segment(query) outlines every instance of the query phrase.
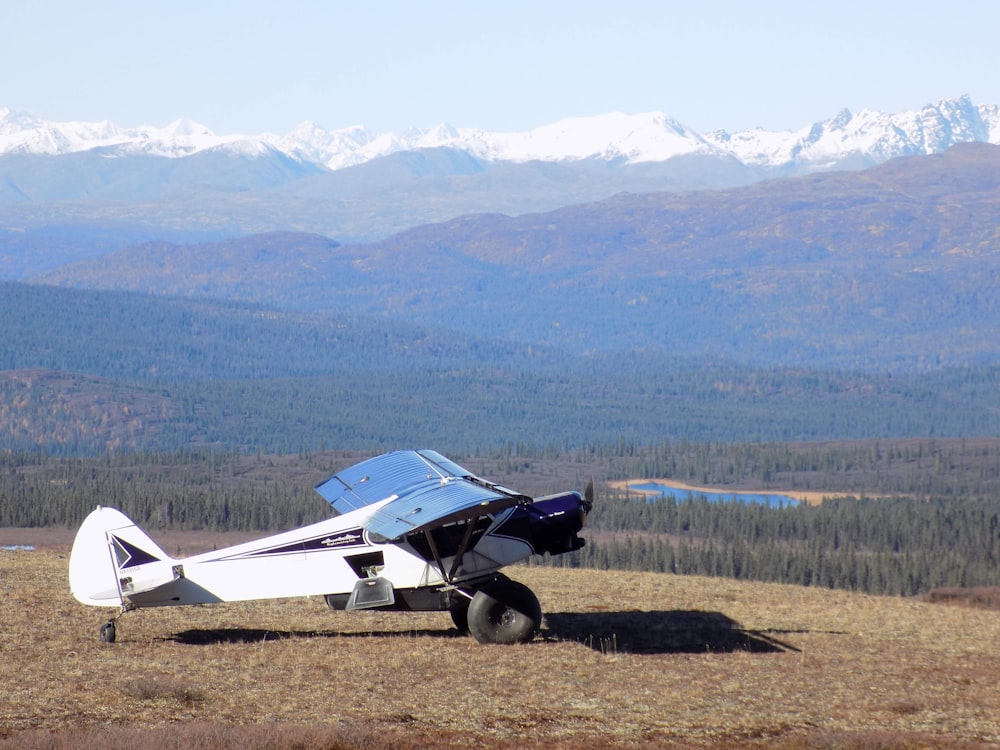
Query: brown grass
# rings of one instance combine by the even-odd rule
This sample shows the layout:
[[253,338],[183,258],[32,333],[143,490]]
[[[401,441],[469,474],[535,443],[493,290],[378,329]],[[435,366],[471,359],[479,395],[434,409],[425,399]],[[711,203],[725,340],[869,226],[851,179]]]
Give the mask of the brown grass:
[[967,588],[947,587],[934,589],[924,595],[922,599],[929,602],[996,610],[1000,610],[1000,587],[977,587]]
[[120,620],[118,644],[103,645],[96,634],[107,612],[78,605],[67,591],[65,547],[41,547],[33,552],[0,552],[0,594],[4,604],[0,648],[0,749],[94,747],[288,749],[463,747],[520,748],[676,747],[881,748],[987,747],[1000,745],[1000,615],[992,610],[786,586],[680,576],[516,567],[507,571],[534,588],[548,616],[540,638],[524,647],[485,646],[455,632],[446,613],[332,613],[317,599],[138,611]]

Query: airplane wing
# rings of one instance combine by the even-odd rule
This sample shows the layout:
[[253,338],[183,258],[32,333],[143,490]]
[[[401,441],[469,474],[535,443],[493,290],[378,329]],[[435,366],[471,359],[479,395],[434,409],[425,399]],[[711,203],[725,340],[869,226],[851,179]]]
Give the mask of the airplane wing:
[[363,526],[371,533],[388,540],[398,539],[407,534],[501,510],[514,505],[531,503],[531,498],[479,478],[435,451],[398,451],[373,458],[348,468],[320,484],[316,489],[339,513],[346,513],[378,502],[389,501],[375,512]]

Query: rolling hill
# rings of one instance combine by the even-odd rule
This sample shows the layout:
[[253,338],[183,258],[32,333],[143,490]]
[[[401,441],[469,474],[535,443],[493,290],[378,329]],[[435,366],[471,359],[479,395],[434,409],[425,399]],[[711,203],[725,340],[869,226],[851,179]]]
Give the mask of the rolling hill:
[[348,246],[308,234],[278,233],[199,244],[147,243],[36,275],[31,280],[46,284],[236,299],[303,311],[382,317],[514,342],[555,347],[577,355],[641,351],[655,358],[701,356],[753,364],[900,371],[991,363],[1000,355],[1000,257],[995,240],[1000,194],[1000,146],[967,143],[940,155],[900,158],[865,171],[832,173],[764,182],[724,191],[628,194],[545,213],[521,215],[474,215],[412,229],[375,243]]
[[669,439],[742,441],[864,438],[886,436],[967,436],[1000,434],[1000,367],[988,366],[891,374],[771,367],[761,369],[710,358],[657,357],[651,353],[577,354],[556,348],[469,335],[455,329],[432,329],[381,317],[292,312],[255,304],[6,283],[0,286],[0,449],[32,449],[74,455],[110,450],[183,450],[198,446],[273,452],[337,448],[374,450],[423,444],[467,451],[517,445],[550,446],[639,443]]

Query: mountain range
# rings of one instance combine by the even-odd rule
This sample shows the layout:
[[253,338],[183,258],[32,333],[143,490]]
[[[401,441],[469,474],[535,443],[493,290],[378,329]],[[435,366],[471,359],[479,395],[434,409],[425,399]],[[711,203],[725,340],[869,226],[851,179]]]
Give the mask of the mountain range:
[[[669,132],[702,145],[659,162],[593,155],[599,125],[620,133],[626,129],[619,115],[561,124],[592,145],[563,149],[587,158],[488,162],[466,150],[443,146],[405,150],[335,170],[273,145],[219,140],[190,125],[126,133],[109,124],[53,128],[6,113],[2,134],[8,144],[21,137],[23,146],[0,157],[9,191],[27,192],[12,174],[59,189],[48,201],[26,199],[0,207],[0,280],[235,300],[312,313],[370,316],[559,350],[573,356],[642,351],[655,360],[671,356],[720,356],[747,363],[893,370],[975,365],[995,361],[1000,333],[1000,261],[994,245],[1000,197],[1000,147],[984,142],[995,133],[996,108],[974,105],[965,97],[906,115],[841,117],[810,130],[819,145],[834,133],[866,133],[867,160],[897,149],[918,151],[863,169],[813,171],[801,176],[750,180],[747,165],[730,153],[720,162],[707,141],[661,116],[631,118],[635,143],[656,144],[653,133]],[[346,219],[394,232],[366,241],[317,229]],[[664,190],[667,172],[710,183],[715,178],[743,183],[723,189]],[[462,134],[442,127],[430,145]],[[747,138],[715,134],[716,142]],[[923,153],[950,144],[942,153]]]
[[244,156],[263,157],[277,151],[299,162],[333,170],[357,165],[398,152],[445,148],[461,151],[483,162],[513,162],[597,159],[632,164],[663,161],[680,156],[696,154],[735,159],[746,166],[797,172],[874,164],[896,156],[937,153],[956,143],[975,141],[1000,143],[1000,109],[995,105],[974,105],[968,96],[927,105],[918,111],[889,114],[866,109],[856,115],[845,109],[828,119],[797,130],[774,132],[755,129],[730,134],[724,131],[699,134],[662,111],[630,115],[619,113],[563,120],[524,132],[491,132],[445,124],[399,133],[373,133],[361,125],[329,131],[308,120],[285,135],[217,135],[203,125],[182,118],[161,129],[148,126],[126,129],[109,122],[51,122],[31,115],[0,108],[0,153],[59,155],[98,149],[106,156],[149,155],[184,157],[212,149]]
[[[689,136],[703,145],[657,162],[608,152],[575,159],[492,160],[452,144],[398,151],[336,170],[273,144],[211,144],[197,128],[181,126],[128,143],[112,126],[62,130],[63,152],[33,153],[25,144],[0,156],[0,368],[0,445],[42,445],[72,452],[110,446],[253,445],[282,450],[334,440],[345,445],[387,445],[434,436],[464,446],[489,437],[537,444],[671,435],[712,439],[839,439],[847,436],[996,434],[1000,342],[1000,257],[996,242],[1000,200],[1000,145],[993,145],[993,111],[962,99],[896,118],[889,129],[863,128],[861,115],[816,127],[812,144],[822,144],[834,131],[866,134],[869,150],[823,169],[800,137],[800,162],[747,163],[710,145],[740,136]],[[73,150],[71,133],[92,134],[101,145]],[[882,161],[892,143],[915,151]],[[9,112],[1,135],[13,138]]]
[[[889,114],[868,110],[854,114],[846,111],[797,130],[698,133],[664,113],[614,114],[564,120],[521,133],[496,133],[445,125],[399,133],[374,133],[361,126],[330,131],[307,121],[286,135],[216,135],[197,123],[181,120],[164,127],[121,128],[112,123],[52,122],[0,108],[0,228],[0,244],[11,239],[10,232],[30,232],[55,226],[92,231],[112,224],[133,239],[207,240],[272,230],[316,232],[347,243],[380,239],[415,226],[475,213],[525,214],[603,199],[621,192],[682,191],[736,187],[767,179],[835,170],[866,168],[898,156],[938,154],[955,144],[973,142],[1000,143],[1000,108],[961,97],[928,105],[918,111]],[[21,269],[26,275],[44,268],[36,266]]]

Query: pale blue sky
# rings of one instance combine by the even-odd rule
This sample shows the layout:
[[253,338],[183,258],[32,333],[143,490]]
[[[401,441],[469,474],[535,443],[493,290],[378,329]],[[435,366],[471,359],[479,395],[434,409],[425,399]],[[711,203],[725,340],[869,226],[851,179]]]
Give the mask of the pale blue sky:
[[441,123],[498,131],[529,129],[561,118],[605,113],[663,111],[696,130],[797,129],[831,116],[843,108],[900,111],[968,93],[976,103],[1000,104],[1000,3],[959,0],[948,2],[750,2],[525,1],[497,2],[308,2],[304,1],[188,2],[36,0],[5,4],[0,25],[0,105],[56,120],[110,120],[121,126],[164,125],[180,117],[194,119],[218,133],[285,133],[307,118],[330,130],[360,124],[381,132]]

